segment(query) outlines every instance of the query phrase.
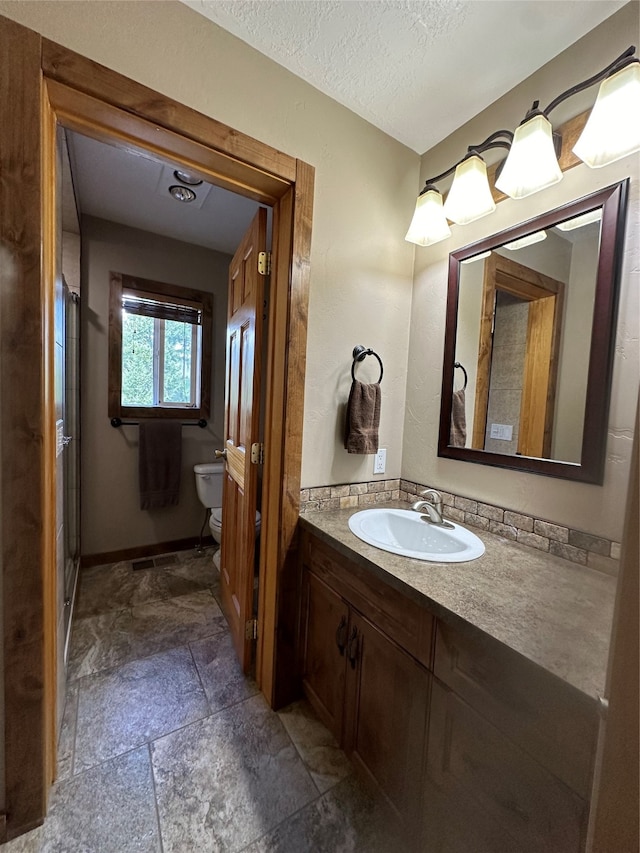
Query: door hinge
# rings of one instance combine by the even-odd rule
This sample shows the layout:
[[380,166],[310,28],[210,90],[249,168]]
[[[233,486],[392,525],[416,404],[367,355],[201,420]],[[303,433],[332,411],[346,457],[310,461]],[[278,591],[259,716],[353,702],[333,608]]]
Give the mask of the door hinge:
[[263,251],[258,253],[258,270],[259,274],[265,276],[270,275],[271,269],[271,253]]
[[250,619],[245,624],[245,639],[255,641],[258,637],[258,628],[257,619]]
[[251,446],[251,463],[253,464],[260,465],[264,464],[264,445],[261,443],[253,443]]

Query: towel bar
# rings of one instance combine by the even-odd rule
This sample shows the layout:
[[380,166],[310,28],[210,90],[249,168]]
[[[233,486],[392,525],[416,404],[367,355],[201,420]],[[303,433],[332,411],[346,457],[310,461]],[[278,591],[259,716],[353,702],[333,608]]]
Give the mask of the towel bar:
[[[115,417],[110,420],[110,425],[114,428],[118,428],[122,426],[138,426],[140,422],[128,422],[122,421],[119,417]],[[180,425],[184,426],[197,426],[203,429],[207,426],[207,420],[203,419],[198,419],[200,420],[184,423]]]
[[364,360],[366,356],[373,355],[378,361],[380,368],[380,376],[378,380],[378,385],[382,381],[383,375],[383,364],[379,355],[370,348],[366,348],[358,344],[353,350],[352,357],[353,355],[353,361],[351,370],[352,380],[355,380],[355,364]]

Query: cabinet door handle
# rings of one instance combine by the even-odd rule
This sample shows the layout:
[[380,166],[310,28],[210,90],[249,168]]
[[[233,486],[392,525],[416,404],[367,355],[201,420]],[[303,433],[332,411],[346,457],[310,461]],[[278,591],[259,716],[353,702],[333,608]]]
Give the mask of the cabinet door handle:
[[352,669],[355,669],[358,657],[358,636],[357,627],[353,626],[349,639],[347,651],[347,655],[351,665]]
[[347,642],[347,619],[344,614],[341,618],[339,625],[336,631],[336,642],[340,655],[343,656],[344,654]]

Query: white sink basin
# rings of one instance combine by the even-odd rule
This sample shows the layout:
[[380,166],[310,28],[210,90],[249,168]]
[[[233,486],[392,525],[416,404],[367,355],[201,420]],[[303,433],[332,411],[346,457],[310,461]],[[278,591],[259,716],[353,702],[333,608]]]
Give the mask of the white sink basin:
[[411,510],[376,508],[357,512],[349,518],[349,527],[356,536],[369,544],[386,551],[411,558],[436,562],[461,562],[475,559],[483,554],[485,550],[483,542],[474,534],[457,523],[450,529],[430,524],[422,513]]

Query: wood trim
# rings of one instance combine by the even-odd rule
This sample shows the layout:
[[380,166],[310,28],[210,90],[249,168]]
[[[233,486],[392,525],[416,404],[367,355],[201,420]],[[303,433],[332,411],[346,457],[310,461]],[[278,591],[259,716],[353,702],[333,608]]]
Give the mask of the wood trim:
[[[199,542],[199,537],[191,537],[182,539],[137,546],[133,546],[129,548],[81,556],[80,567],[83,569],[125,561],[135,560],[140,558],[165,554],[175,551],[189,550],[198,546]],[[204,536],[202,542],[204,546],[215,544],[212,536]]]
[[495,283],[496,275],[497,255],[493,254],[485,261],[483,280],[483,292],[481,312],[476,381],[475,406],[473,425],[472,448],[484,449],[490,380],[492,351],[493,320],[495,309],[496,288]]
[[57,533],[60,520],[57,514],[57,483],[58,477],[56,428],[58,411],[56,405],[55,372],[55,336],[56,284],[61,274],[61,248],[58,244],[61,228],[57,220],[57,203],[59,183],[56,144],[56,120],[43,86],[41,91],[42,103],[42,153],[43,174],[50,178],[42,184],[42,247],[43,257],[42,272],[43,364],[43,414],[44,418],[43,465],[45,476],[42,511],[43,551],[44,636],[53,640],[45,645],[45,768],[46,778],[51,784],[56,778],[58,653]]
[[50,463],[44,454],[44,363],[41,266],[42,261],[41,114],[40,35],[0,16],[0,173],[3,177],[0,204],[0,401],[2,538],[1,542],[4,673],[4,774],[8,839],[40,823],[46,808],[49,717],[56,709],[45,708],[45,693],[44,590],[43,575],[45,558],[50,559],[49,532],[42,529],[42,512],[51,493]]
[[92,96],[107,104],[115,106],[134,116],[144,116],[151,122],[248,165],[252,171],[259,170],[276,177],[288,185],[296,182],[297,162],[294,158],[194,110],[122,75],[45,38],[42,42],[42,66],[45,76],[50,80],[64,84],[77,92]]
[[272,314],[270,318],[267,385],[267,400],[263,502],[268,523],[270,512],[277,512],[278,524],[263,525],[260,561],[259,620],[261,626],[257,654],[258,672],[262,691],[274,708],[292,700],[298,691],[296,649],[299,612],[300,580],[296,534],[299,512],[308,302],[312,218],[313,214],[314,168],[298,160],[295,188],[275,207],[273,259],[274,277],[289,281],[288,292],[272,290]]

